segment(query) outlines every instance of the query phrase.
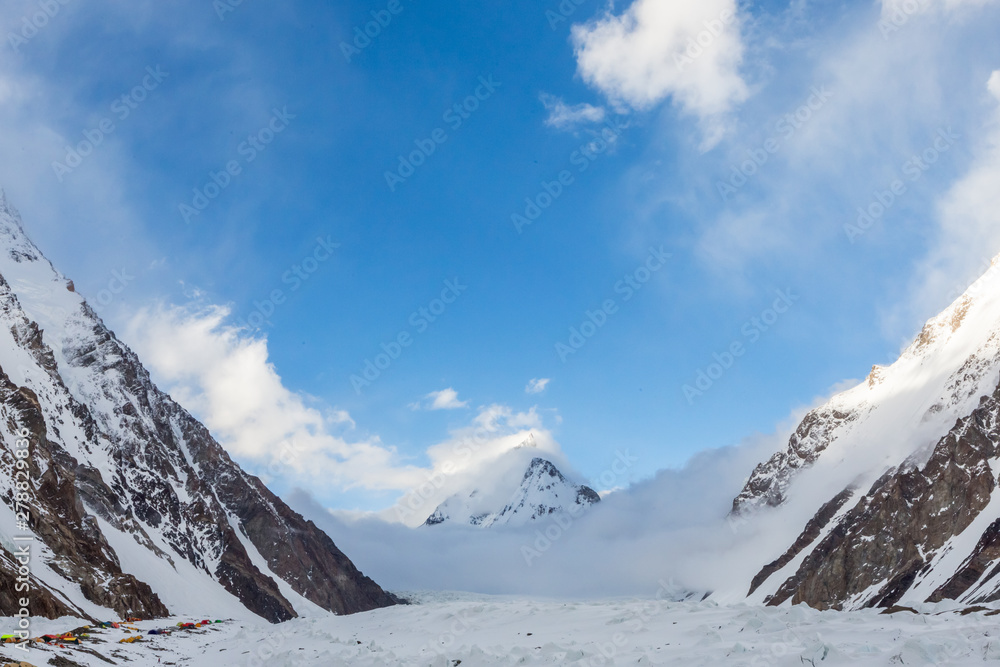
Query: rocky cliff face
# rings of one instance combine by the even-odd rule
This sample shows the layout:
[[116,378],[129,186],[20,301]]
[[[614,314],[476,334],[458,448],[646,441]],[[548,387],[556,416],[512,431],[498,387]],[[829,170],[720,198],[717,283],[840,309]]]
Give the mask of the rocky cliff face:
[[[29,529],[37,544],[34,567],[33,612],[55,617],[67,611],[92,617],[107,608],[120,614],[155,618],[170,613],[224,611],[232,601],[273,622],[289,619],[311,604],[336,613],[351,613],[393,604],[394,599],[361,573],[324,533],[290,509],[257,479],[244,473],[198,421],[155,386],[137,357],[107,329],[95,313],[24,235],[18,214],[0,199],[0,492],[5,502],[0,533],[13,532],[14,485],[16,433],[25,428],[30,434]],[[9,583],[4,562],[10,551],[6,538],[0,560],[0,613],[13,613],[4,594]]]
[[838,429],[849,424],[857,417],[853,412],[842,412],[834,408],[822,408],[809,412],[793,434],[785,451],[777,452],[767,462],[757,465],[741,493],[734,499],[732,511],[738,514],[748,510],[779,506],[785,501],[788,488],[797,471],[813,465],[836,436]]
[[573,484],[550,461],[536,457],[530,463],[519,485],[502,508],[486,511],[476,502],[478,494],[475,490],[466,496],[453,496],[440,505],[424,523],[429,526],[450,522],[463,523],[486,528],[493,526],[520,526],[556,513],[569,513],[575,515],[600,501],[600,496],[587,486]]
[[800,517],[803,509],[816,508],[796,540],[772,562],[764,565],[750,585],[750,598],[776,605],[789,601],[827,610],[953,599],[968,602],[1000,600],[1000,493],[997,488],[1000,458],[1000,271],[995,260],[992,270],[940,316],[933,319],[892,367],[875,367],[865,382],[809,414],[792,437],[788,448],[757,468],[733,504],[733,513],[750,520],[760,511]]

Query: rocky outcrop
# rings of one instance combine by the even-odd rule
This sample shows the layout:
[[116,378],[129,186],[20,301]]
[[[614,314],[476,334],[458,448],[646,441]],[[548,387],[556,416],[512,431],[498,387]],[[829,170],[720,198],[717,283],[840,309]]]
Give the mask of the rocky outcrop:
[[763,507],[777,507],[785,501],[788,488],[797,472],[814,464],[832,441],[840,429],[849,424],[856,418],[856,414],[829,408],[813,410],[805,417],[791,437],[786,450],[776,453],[766,462],[756,467],[740,493],[733,501],[732,513],[736,515]]

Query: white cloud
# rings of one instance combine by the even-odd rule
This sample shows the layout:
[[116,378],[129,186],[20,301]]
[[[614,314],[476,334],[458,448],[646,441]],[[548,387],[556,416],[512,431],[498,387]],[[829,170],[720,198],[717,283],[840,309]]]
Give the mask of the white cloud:
[[927,15],[938,20],[946,14],[951,14],[961,18],[968,17],[968,10],[980,8],[997,2],[997,0],[882,0],[881,18],[878,24],[879,31],[883,38],[887,40],[903,30],[915,19],[923,15]]
[[670,96],[683,111],[706,120],[727,112],[748,97],[748,89],[739,72],[744,52],[736,0],[706,0],[698,3],[666,2],[659,0],[636,0],[629,9],[617,16],[610,13],[589,24],[574,26],[572,34],[580,74],[587,83],[600,90],[614,102],[645,110]]
[[[446,439],[426,449],[427,466],[409,465],[394,447],[385,445],[378,437],[348,438],[356,423],[346,411],[331,407],[287,388],[268,357],[267,340],[248,338],[240,330],[227,324],[228,309],[214,305],[198,309],[164,305],[140,311],[128,325],[126,339],[172,396],[200,419],[227,450],[241,459],[271,466],[270,473],[316,493],[357,488],[374,491],[398,491],[402,494],[397,504],[378,514],[389,521],[408,521],[418,526],[444,498],[471,485],[488,489],[497,479],[498,460],[505,459],[504,469],[518,467],[507,455],[531,439],[534,451],[540,451],[564,469],[570,469],[562,451],[534,409],[521,413],[499,404],[481,408],[467,425],[451,431]],[[427,395],[432,410],[466,406],[452,388]],[[532,455],[526,449],[519,456]]]
[[562,99],[543,92],[540,97],[545,109],[549,111],[549,116],[546,120],[546,125],[560,129],[572,129],[582,124],[599,123],[603,121],[606,115],[604,107],[595,107],[587,103],[583,103],[571,106],[566,104]]
[[232,454],[264,463],[281,462],[280,472],[291,474],[307,485],[309,481],[323,480],[345,489],[358,487],[371,490],[399,490],[408,488],[422,478],[421,468],[403,464],[394,448],[386,446],[376,438],[348,441],[337,432],[354,425],[346,411],[317,408],[311,398],[287,389],[268,357],[267,341],[243,337],[237,329],[224,323],[230,312],[223,307],[209,307],[199,310],[162,306],[141,310],[128,326],[128,340],[177,401],[196,414]]
[[424,398],[425,403],[414,403],[409,406],[415,410],[423,409],[432,410],[448,410],[459,409],[468,407],[468,401],[459,401],[457,391],[450,387],[445,389],[427,394]]
[[531,379],[528,383],[525,389],[526,393],[531,394],[538,394],[544,392],[551,380],[548,378],[543,378],[541,379]]
[[[878,28],[879,4],[863,11],[855,29],[832,36],[822,33],[801,37],[796,23],[768,39],[789,49],[796,38],[814,45],[792,64],[775,60],[781,71],[801,75],[790,87],[777,77],[766,84],[768,91],[741,108],[737,116],[740,133],[727,138],[711,156],[719,162],[705,170],[705,155],[683,155],[693,191],[706,184],[713,189],[690,196],[674,187],[669,195],[700,218],[698,252],[705,268],[739,288],[747,288],[746,271],[754,262],[783,263],[804,287],[821,272],[845,270],[855,275],[867,270],[903,281],[904,265],[913,266],[917,243],[935,232],[934,201],[953,181],[969,151],[983,136],[969,128],[982,126],[982,79],[976,74],[985,63],[994,69],[997,61],[954,25],[943,31],[944,23],[960,23],[943,0],[936,0],[930,15],[916,18],[885,39]],[[867,205],[877,186],[882,189],[900,175],[905,161],[929,148],[939,130],[951,127],[964,137],[915,187],[906,176],[907,194],[867,237],[845,250],[845,227],[857,221],[857,208]],[[907,337],[943,304],[937,301],[884,322],[886,335],[892,340]],[[788,114],[798,113],[814,86],[832,93],[829,99],[792,133],[786,133]],[[901,253],[898,261],[873,269],[867,254],[882,243]],[[781,145],[762,167],[746,161],[750,151],[758,152],[769,138],[777,138]],[[734,195],[720,195],[719,185],[734,183],[752,171]],[[978,270],[988,249],[983,244],[969,267]],[[996,20],[996,12],[978,11],[971,17]],[[898,292],[885,297],[897,303],[909,299]],[[753,43],[754,54],[771,46]],[[958,280],[950,276],[948,289]]]

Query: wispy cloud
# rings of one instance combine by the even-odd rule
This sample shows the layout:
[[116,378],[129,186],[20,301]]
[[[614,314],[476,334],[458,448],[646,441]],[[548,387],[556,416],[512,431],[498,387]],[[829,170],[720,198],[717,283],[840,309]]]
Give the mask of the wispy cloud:
[[538,394],[544,392],[551,380],[548,378],[544,378],[540,379],[531,379],[528,383],[525,389],[526,393],[531,394]]
[[935,240],[919,267],[909,303],[889,316],[906,322],[919,318],[927,307],[941,308],[956,297],[989,267],[989,262],[1000,250],[1000,191],[996,188],[1000,180],[1000,70],[992,73],[986,87],[997,103],[991,126],[983,131],[983,135],[972,142],[979,147],[979,153],[971,167],[938,202]]
[[565,103],[562,99],[547,93],[541,93],[540,98],[545,108],[549,112],[549,116],[546,120],[546,125],[562,130],[573,129],[581,125],[599,123],[606,118],[606,110],[602,107],[596,107],[588,103],[582,103],[570,106]]
[[[951,225],[926,251],[936,258],[921,268],[917,238],[936,239],[941,224],[934,205],[943,206],[942,196],[961,178],[969,152],[979,153],[980,170],[990,169],[993,139],[982,129],[986,95],[978,73],[969,66],[972,48],[962,34],[975,18],[996,18],[995,10],[975,9],[979,2],[951,3],[940,0],[906,3],[913,11],[887,39],[878,27],[892,4],[888,1],[861,14],[849,39],[818,34],[809,37],[817,44],[798,66],[798,80],[793,86],[769,84],[769,95],[759,95],[735,113],[743,133],[726,137],[710,157],[690,155],[692,174],[711,157],[720,159],[704,179],[693,175],[691,183],[708,184],[700,201],[692,206],[701,220],[697,247],[703,266],[741,286],[740,274],[756,263],[779,261],[808,281],[825,271],[866,269],[879,244],[908,253],[914,283],[924,282],[927,269],[952,247],[966,249],[965,270],[949,276],[937,300],[928,300],[924,291],[913,300],[920,305],[887,323],[886,335],[894,341],[910,334],[944,305],[941,298],[968,269],[980,270],[982,257],[999,251],[989,220]],[[845,245],[844,226],[857,220],[857,211],[898,177],[906,179],[908,193],[861,244]],[[904,163],[927,150],[939,132],[951,128],[964,138],[913,186],[902,172]],[[833,93],[819,110],[803,108],[815,86]],[[737,197],[719,198],[719,187],[738,178],[747,183]],[[908,280],[902,261],[886,271],[902,282]],[[792,29],[770,39],[787,44],[798,34]],[[978,197],[968,189],[961,196],[969,206]],[[769,139],[777,138],[773,154],[763,150]],[[816,205],[818,192],[826,199],[819,211]],[[904,293],[892,296],[897,303],[908,299]],[[981,59],[996,68],[992,55]],[[954,260],[945,272],[963,265]]]

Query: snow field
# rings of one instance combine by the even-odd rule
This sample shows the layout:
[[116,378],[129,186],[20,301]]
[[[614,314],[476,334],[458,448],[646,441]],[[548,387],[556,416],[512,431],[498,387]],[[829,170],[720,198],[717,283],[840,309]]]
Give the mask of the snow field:
[[[820,612],[804,607],[767,608],[744,605],[721,607],[711,602],[674,602],[651,600],[559,601],[434,593],[413,595],[417,604],[344,617],[318,617],[295,620],[281,627],[280,642],[273,636],[259,637],[241,665],[279,667],[316,665],[462,667],[505,665],[570,665],[580,667],[643,665],[785,667],[806,665],[970,665],[1000,661],[1000,625],[982,612],[961,616],[955,608],[928,606],[920,616],[907,612],[884,616],[878,609],[855,612]],[[262,648],[267,660],[256,662]]]

